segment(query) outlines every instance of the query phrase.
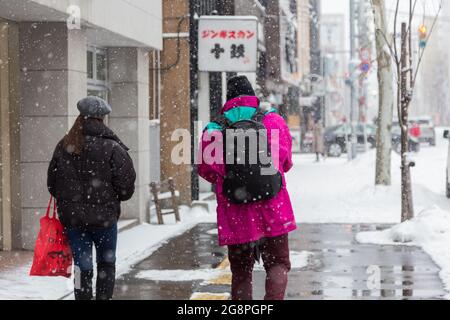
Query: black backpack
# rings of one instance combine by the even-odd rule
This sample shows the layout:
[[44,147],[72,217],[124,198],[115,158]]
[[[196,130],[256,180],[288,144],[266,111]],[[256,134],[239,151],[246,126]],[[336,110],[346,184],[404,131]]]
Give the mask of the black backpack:
[[274,166],[266,129],[262,122],[265,117],[265,112],[259,109],[251,120],[244,120],[232,123],[223,115],[213,121],[222,127],[225,169],[226,175],[223,184],[223,193],[230,202],[234,204],[245,204],[274,199],[278,195],[282,188],[282,178],[281,174]]

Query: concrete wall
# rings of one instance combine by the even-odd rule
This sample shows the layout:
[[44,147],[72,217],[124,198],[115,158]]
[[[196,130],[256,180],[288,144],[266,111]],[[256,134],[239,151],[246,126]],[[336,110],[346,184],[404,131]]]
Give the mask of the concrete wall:
[[131,200],[123,204],[122,217],[137,219],[142,223],[148,220],[148,210],[150,174],[149,164],[150,160],[149,121],[148,117],[149,107],[149,59],[147,50],[138,48],[108,48],[110,94],[110,102],[113,108],[113,112],[109,118],[109,125],[129,148],[137,174],[136,189],[135,194]]
[[20,150],[19,146],[20,142],[19,129],[20,114],[19,93],[19,46],[18,25],[12,22],[0,21],[0,164],[0,239],[0,250],[10,250],[21,246],[20,237],[21,232],[20,227],[21,222],[20,205],[20,182],[17,178],[20,174]]
[[150,157],[149,165],[150,171],[150,182],[156,182],[161,180],[161,158],[160,151],[161,153],[160,132],[160,127],[159,123],[151,123],[149,127],[150,147],[150,153],[149,151]]
[[[38,220],[45,212],[49,196],[46,186],[46,177],[48,164],[56,144],[66,133],[79,113],[76,107],[77,101],[87,95],[86,57],[87,41],[84,30],[69,31],[64,23],[20,23],[21,83],[22,98],[21,103],[21,168],[22,222],[23,248],[32,250],[39,225]],[[122,217],[137,219],[141,222],[147,221],[149,194],[148,186],[150,181],[148,98],[149,94],[148,73],[149,68],[147,50],[139,48],[108,48],[110,101],[114,111],[109,118],[109,125],[130,148],[130,153],[138,175],[135,194],[131,200],[123,204]]]
[[[46,185],[48,164],[58,141],[65,135],[78,115],[76,102],[87,95],[86,49],[88,45],[107,47],[109,66],[109,95],[114,112],[109,119],[109,125],[131,149],[130,153],[133,159],[138,176],[135,196],[123,206],[123,218],[135,218],[142,222],[147,221],[148,205],[150,197],[148,187],[151,179],[156,180],[160,179],[159,164],[159,126],[149,126],[149,65],[148,48],[162,49],[162,1],[130,0],[81,0],[77,1],[61,0],[2,0],[0,4],[0,16],[15,21],[6,23],[1,20],[1,39],[0,88],[1,108],[0,119],[1,127],[0,156],[3,164],[8,163],[0,172],[2,205],[0,212],[2,231],[0,235],[7,234],[9,242],[3,247],[32,249],[39,229],[39,220],[45,213],[49,197]],[[68,30],[66,22],[67,17],[66,8],[74,3],[81,7],[82,30]]]
[[22,224],[23,248],[32,249],[39,226],[38,220],[45,212],[49,196],[46,186],[46,177],[48,165],[56,145],[65,134],[78,114],[76,107],[77,101],[86,95],[87,90],[86,61],[86,39],[82,30],[69,31],[64,23],[20,23],[20,58],[21,72],[20,76],[21,90],[21,170]]
[[144,46],[152,47],[158,49],[162,49],[162,40],[160,36],[162,32],[162,1],[156,0],[113,0],[81,0],[77,1],[69,0],[31,0],[31,2],[56,10],[65,14],[67,9],[72,3],[80,6],[82,20],[99,27],[125,37],[138,41]]

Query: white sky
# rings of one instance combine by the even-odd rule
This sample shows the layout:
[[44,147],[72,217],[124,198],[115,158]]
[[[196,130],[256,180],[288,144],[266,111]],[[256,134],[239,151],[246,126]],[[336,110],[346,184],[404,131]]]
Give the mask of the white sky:
[[[346,27],[347,31],[347,34],[349,34],[349,6],[350,0],[322,0],[321,6],[322,14],[345,14],[347,23]],[[423,15],[424,9],[425,7],[425,14],[430,15],[436,14],[438,6],[439,6],[440,0],[412,0],[417,1],[416,10],[416,19],[420,19]],[[385,0],[387,8],[387,15],[389,21],[393,20],[393,17],[396,4],[396,1],[392,0]],[[409,0],[400,0],[401,9],[400,10],[406,13],[409,9]],[[444,3],[450,1],[450,0],[443,0]],[[347,38],[347,46],[349,45]],[[443,14],[441,11],[441,15]]]
[[[349,0],[322,0],[322,10],[323,14],[343,13],[348,14],[349,8]],[[426,13],[431,15],[436,12],[440,0],[417,0],[416,10],[418,14],[422,15],[423,13],[424,3]],[[386,5],[389,10],[395,10],[396,1],[392,0],[386,0]],[[400,2],[402,11],[408,11],[409,4],[409,0],[401,0]],[[449,0],[442,0],[447,1]],[[365,1],[371,1],[367,0]]]

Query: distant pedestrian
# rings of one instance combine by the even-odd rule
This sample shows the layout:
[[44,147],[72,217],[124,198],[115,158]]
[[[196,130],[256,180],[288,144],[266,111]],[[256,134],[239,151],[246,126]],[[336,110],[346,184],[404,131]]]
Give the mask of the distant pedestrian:
[[325,156],[325,148],[324,133],[324,129],[321,120],[316,120],[314,124],[313,131],[314,140],[313,141],[313,150],[316,155],[316,162],[320,162],[320,157],[321,155],[324,160]]
[[413,121],[411,124],[410,132],[410,136],[414,138],[415,139],[419,140],[419,137],[420,139],[422,133],[421,132],[421,128],[419,124],[419,123]]
[[[230,163],[223,157],[217,162],[204,162],[198,167],[200,176],[215,185],[218,205],[217,214],[220,246],[228,246],[228,253],[232,274],[232,283],[231,294],[233,300],[252,300],[252,274],[255,262],[259,260],[261,255],[267,275],[265,300],[284,300],[289,272],[291,268],[290,260],[288,234],[297,228],[284,176],[292,167],[292,139],[287,125],[282,117],[278,115],[274,109],[264,111],[260,109],[260,103],[247,77],[239,76],[229,80],[228,85],[227,102],[222,108],[220,117],[208,125],[204,132],[200,148],[202,155],[211,148],[211,141],[228,139],[228,135],[224,136],[224,130],[234,126],[244,127],[258,125],[266,130],[269,138],[274,130],[279,130],[279,141],[269,139],[270,149],[274,151],[275,143],[279,145],[279,154],[272,153],[272,157],[280,161],[274,161],[275,172],[267,176],[260,175],[262,166],[252,167],[249,171],[247,166]],[[246,154],[245,159],[251,158],[252,153]]]
[[127,148],[115,134],[103,122],[104,117],[111,112],[111,108],[106,101],[95,97],[88,97],[78,102],[78,108],[81,113],[70,131],[57,145],[48,170],[48,190],[56,198],[59,217],[67,233],[74,260],[75,270],[75,300],[93,300],[92,282],[93,276],[93,245],[96,250],[97,269],[96,300],[112,300],[115,283],[115,272],[117,236],[117,224],[121,211],[121,201],[128,201],[134,193],[136,174]]

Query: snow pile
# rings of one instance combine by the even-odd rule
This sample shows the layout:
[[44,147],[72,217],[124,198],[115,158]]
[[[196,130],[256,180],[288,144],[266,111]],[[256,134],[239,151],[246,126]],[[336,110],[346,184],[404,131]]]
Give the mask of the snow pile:
[[60,278],[51,278],[31,277],[28,275],[31,268],[31,261],[30,263],[22,267],[9,270],[0,274],[0,300],[55,300],[60,298],[69,292],[73,286],[72,280],[59,277]]
[[[119,233],[118,239],[117,260],[117,277],[129,271],[132,265],[137,263],[149,256],[161,246],[169,239],[185,232],[199,223],[206,222],[215,222],[215,215],[208,212],[202,208],[198,208],[190,209],[186,207],[182,207],[180,211],[182,223],[171,223],[170,218],[166,219],[168,224],[163,226],[147,224],[144,224],[123,232]],[[32,277],[28,276],[32,261],[31,260],[28,264],[0,273],[0,300],[54,300],[69,297],[73,289],[73,279],[41,277]]]
[[197,270],[150,270],[140,271],[136,276],[136,278],[148,280],[159,281],[169,281],[176,282],[204,280],[209,280],[221,276],[224,272],[224,270],[218,269],[199,269]]
[[[401,245],[416,246],[420,247],[431,256],[434,261],[441,269],[440,276],[444,283],[445,289],[450,292],[450,251],[448,247],[450,243],[450,212],[442,210],[437,205],[423,211],[413,219],[404,223],[396,225],[389,229],[383,231],[359,233],[356,238],[358,242],[366,244],[391,245]],[[446,297],[450,299],[450,294]]]

